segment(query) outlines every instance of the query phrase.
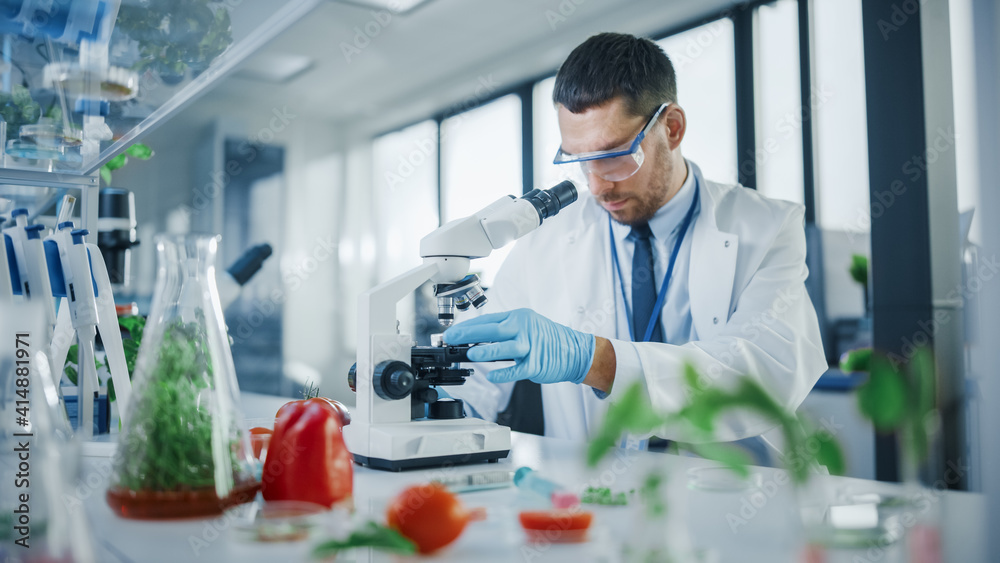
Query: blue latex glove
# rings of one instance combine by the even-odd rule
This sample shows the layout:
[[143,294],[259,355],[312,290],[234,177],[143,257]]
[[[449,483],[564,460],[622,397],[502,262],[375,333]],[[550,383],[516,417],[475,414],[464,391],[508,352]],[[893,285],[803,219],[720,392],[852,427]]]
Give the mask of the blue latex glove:
[[594,358],[596,342],[594,335],[582,333],[552,321],[528,309],[518,309],[513,311],[483,315],[458,324],[445,331],[443,338],[450,345],[490,342],[469,349],[468,356],[471,361],[484,362],[499,360],[515,360],[515,366],[491,371],[486,377],[495,384],[526,379],[539,383],[553,383],[568,381],[579,384],[583,381],[590,369]]

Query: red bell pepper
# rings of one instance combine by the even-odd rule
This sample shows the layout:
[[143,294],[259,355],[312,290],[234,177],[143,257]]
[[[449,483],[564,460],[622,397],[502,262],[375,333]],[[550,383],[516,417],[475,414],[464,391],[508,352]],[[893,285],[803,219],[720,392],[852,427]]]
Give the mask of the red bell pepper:
[[261,489],[264,500],[294,500],[310,502],[329,507],[352,496],[353,476],[352,458],[344,442],[338,417],[333,411],[319,405],[302,402],[285,409],[277,419],[264,464]]

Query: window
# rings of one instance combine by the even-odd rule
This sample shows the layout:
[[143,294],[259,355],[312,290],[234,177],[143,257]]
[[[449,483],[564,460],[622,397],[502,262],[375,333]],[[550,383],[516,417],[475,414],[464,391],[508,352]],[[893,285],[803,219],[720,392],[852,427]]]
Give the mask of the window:
[[[958,196],[958,211],[962,213],[975,209],[979,203],[979,196],[977,188],[980,184],[977,160],[978,149],[976,135],[977,119],[977,107],[975,99],[975,78],[972,20],[972,0],[953,0],[949,5],[949,18],[951,35],[953,92],[954,92],[955,129],[954,134]],[[979,229],[982,220],[975,217],[982,211],[978,211],[973,214],[969,239],[977,244],[982,241]]]
[[677,77],[678,101],[686,113],[688,126],[682,146],[683,154],[699,166],[707,179],[733,183],[737,182],[737,160],[734,35],[732,20],[720,19],[693,29],[665,38],[658,43],[672,60]]
[[566,179],[572,179],[578,182],[580,186],[586,186],[586,179],[579,173],[579,166],[556,166],[552,161],[561,143],[561,137],[558,125],[557,112],[551,101],[556,77],[552,77],[536,83],[533,89],[533,114],[534,188],[547,189]]
[[[802,113],[799,63],[798,18],[797,0],[780,0],[772,4],[763,5],[756,9],[754,35],[755,49],[754,58],[756,155],[757,189],[763,194],[771,197],[802,203],[804,198],[802,138],[802,122],[811,117]],[[741,155],[741,160],[749,158]]]
[[853,232],[869,232],[870,225],[869,181],[861,0],[813,0],[813,80],[812,99],[815,122],[815,179],[818,223],[824,229],[847,230]]
[[[442,220],[446,222],[471,215],[503,196],[512,195],[519,196],[523,191],[521,171],[521,101],[517,95],[508,95],[475,109],[445,119],[441,126],[441,178]],[[503,249],[495,250],[490,256],[472,261],[472,272],[479,273],[485,286],[491,285],[498,269],[512,246],[508,245]]]
[[435,229],[439,225],[437,187],[437,140],[438,128],[435,121],[429,120],[375,139],[373,149],[373,181],[378,212],[374,215],[379,224],[376,232],[379,261],[377,266],[378,280],[384,281],[420,264],[419,242],[422,237]]

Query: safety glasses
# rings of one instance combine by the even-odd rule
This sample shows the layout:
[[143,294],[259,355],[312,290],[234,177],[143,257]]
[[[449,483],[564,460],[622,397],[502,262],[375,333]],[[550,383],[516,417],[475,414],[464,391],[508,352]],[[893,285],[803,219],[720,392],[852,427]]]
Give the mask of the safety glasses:
[[553,163],[558,165],[573,163],[579,163],[585,175],[593,174],[603,179],[614,182],[625,180],[635,174],[641,166],[644,160],[644,154],[641,143],[660,115],[670,103],[663,103],[657,110],[632,142],[613,149],[608,150],[574,154],[565,153],[560,146]]

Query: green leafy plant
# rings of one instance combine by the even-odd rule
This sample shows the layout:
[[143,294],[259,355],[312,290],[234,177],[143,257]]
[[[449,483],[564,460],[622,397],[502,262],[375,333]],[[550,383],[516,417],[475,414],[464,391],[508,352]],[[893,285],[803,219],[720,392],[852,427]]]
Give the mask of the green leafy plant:
[[[123,346],[126,366],[131,381],[135,371],[135,364],[141,342],[146,319],[141,316],[135,315],[118,318],[119,326],[129,332],[129,338],[123,338]],[[68,379],[72,384],[77,385],[78,371],[78,344],[73,344],[68,350],[64,371]],[[113,380],[109,378],[107,381],[109,401],[115,402],[116,398]],[[99,371],[108,365],[95,358],[95,367]]]
[[853,280],[862,286],[864,294],[865,311],[869,311],[869,261],[865,255],[859,254],[852,254],[851,258],[851,262],[848,269],[850,275]]
[[14,84],[10,93],[0,91],[0,115],[7,124],[7,138],[13,138],[17,136],[21,126],[36,123],[42,115],[41,107],[32,97],[29,90],[24,85]]
[[913,466],[928,458],[930,446],[927,425],[934,422],[937,411],[935,401],[936,371],[932,353],[927,347],[921,347],[907,360],[892,356],[867,348],[851,351],[841,359],[841,370],[846,371],[869,372],[869,380],[857,389],[858,407],[863,416],[871,420],[877,430],[886,433],[895,432],[899,435],[905,460]]
[[790,476],[795,483],[802,484],[807,481],[810,467],[815,464],[825,465],[831,473],[842,474],[844,470],[843,454],[836,440],[823,430],[818,430],[781,406],[753,379],[747,376],[740,378],[732,390],[702,385],[703,380],[693,366],[686,364],[684,376],[689,399],[679,411],[665,415],[659,413],[653,408],[639,383],[633,384],[616,403],[612,404],[600,428],[588,447],[587,458],[588,465],[593,467],[618,443],[623,433],[650,433],[665,425],[688,428],[700,442],[681,445],[705,458],[717,461],[742,476],[748,475],[751,461],[745,452],[728,444],[712,441],[715,434],[715,424],[720,417],[734,411],[753,412],[778,422],[784,437],[786,450],[795,455],[788,455],[785,460]]
[[165,81],[179,80],[188,68],[199,73],[209,66],[211,62],[226,50],[233,42],[231,18],[225,3],[211,0],[143,0],[135,3],[123,3],[120,8],[117,29],[137,42],[141,59],[132,67],[137,70],[149,68],[158,72]]
[[[146,385],[134,400],[136,417],[131,423],[121,445],[124,455],[117,456],[119,485],[131,491],[147,490],[168,491],[209,487],[215,484],[218,447],[213,445],[213,418],[224,414],[214,413],[204,405],[205,391],[213,388],[213,370],[203,322],[184,323],[178,319],[164,328],[163,340],[153,360]],[[224,454],[230,456],[231,467],[238,467],[236,454],[239,448],[231,444]],[[223,425],[223,433],[230,436],[233,443],[237,441],[235,430],[227,431],[224,426],[234,422],[222,420],[214,423]]]
[[112,181],[112,172],[125,166],[128,162],[128,157],[130,156],[139,160],[149,160],[154,154],[151,148],[144,144],[137,143],[128,147],[124,152],[117,155],[111,159],[100,168],[100,175],[105,184],[110,185]]

